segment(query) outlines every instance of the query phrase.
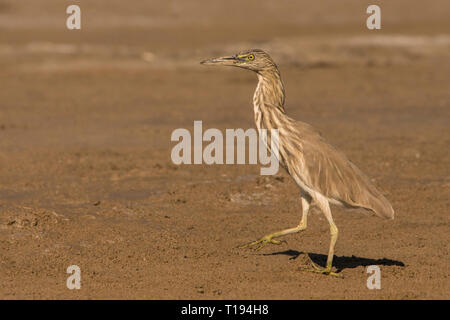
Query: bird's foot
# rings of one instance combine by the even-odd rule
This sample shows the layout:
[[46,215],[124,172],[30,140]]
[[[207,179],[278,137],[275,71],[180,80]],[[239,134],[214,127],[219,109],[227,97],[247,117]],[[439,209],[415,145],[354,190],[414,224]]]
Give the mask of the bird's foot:
[[309,260],[311,264],[312,268],[305,268],[305,271],[313,272],[340,278],[343,278],[342,274],[331,271],[332,267],[331,264],[326,267],[327,268],[323,268],[312,261],[310,257],[308,255]]
[[318,273],[326,275],[330,275],[336,277],[343,278],[342,274],[332,272],[332,266],[328,264],[326,268],[323,268],[319,266],[310,259],[310,263],[311,261],[312,268],[308,268],[304,270],[308,271]]
[[319,273],[324,275],[328,275],[340,278],[344,278],[343,277],[341,274],[330,271],[332,270],[328,268],[315,269],[317,268],[313,268],[311,269],[306,269],[306,271],[314,272],[315,273]]
[[256,252],[257,251],[261,249],[266,245],[270,243],[272,244],[279,245],[284,242],[286,243],[286,241],[284,240],[275,240],[273,234],[270,234],[265,236],[260,239],[249,243],[238,247],[238,248],[242,249],[243,248],[250,248],[255,247]]

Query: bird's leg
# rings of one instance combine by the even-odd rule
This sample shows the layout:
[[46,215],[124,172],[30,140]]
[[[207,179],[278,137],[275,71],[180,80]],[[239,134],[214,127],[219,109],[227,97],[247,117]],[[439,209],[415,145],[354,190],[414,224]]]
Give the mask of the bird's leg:
[[307,217],[310,206],[311,200],[306,197],[301,196],[302,204],[302,219],[298,226],[273,233],[267,235],[258,240],[249,243],[241,246],[239,248],[255,247],[256,245],[256,250],[259,250],[269,243],[278,245],[285,241],[283,240],[281,241],[273,239],[286,235],[299,232],[305,230],[307,226]]
[[332,269],[332,264],[334,253],[334,248],[337,238],[338,234],[338,230],[335,224],[331,222],[330,227],[331,239],[329,251],[327,259],[326,269],[321,267],[316,264],[311,260],[311,263],[313,267],[310,271],[323,274],[341,277],[341,275],[337,273],[331,271]]
[[322,196],[318,196],[316,199],[319,207],[320,207],[328,221],[330,225],[330,230],[331,238],[329,250],[326,267],[324,269],[316,264],[310,259],[313,267],[313,269],[309,270],[318,273],[335,276],[341,277],[341,275],[332,271],[332,263],[334,254],[334,250],[335,244],[337,240],[338,234],[338,229],[334,222],[332,218],[331,212],[328,200]]

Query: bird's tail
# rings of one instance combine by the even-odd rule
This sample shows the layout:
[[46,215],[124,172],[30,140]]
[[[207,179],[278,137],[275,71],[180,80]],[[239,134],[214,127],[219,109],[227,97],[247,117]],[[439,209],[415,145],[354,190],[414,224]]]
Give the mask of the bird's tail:
[[394,219],[394,210],[392,206],[388,200],[380,193],[375,196],[376,195],[371,195],[370,204],[371,209],[380,217],[388,219]]

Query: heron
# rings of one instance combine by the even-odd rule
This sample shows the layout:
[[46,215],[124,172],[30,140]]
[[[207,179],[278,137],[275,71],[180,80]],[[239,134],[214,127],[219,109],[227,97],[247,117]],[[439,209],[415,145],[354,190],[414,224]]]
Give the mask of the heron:
[[[394,219],[394,209],[385,197],[371,182],[367,176],[340,151],[327,142],[320,132],[307,123],[295,120],[287,115],[285,111],[285,90],[278,67],[269,54],[260,49],[252,49],[240,52],[234,55],[204,60],[199,63],[206,65],[217,65],[237,67],[249,70],[256,73],[258,80],[257,86],[253,96],[254,118],[258,131],[274,129],[278,130],[278,159],[279,163],[293,179],[300,189],[300,196],[302,207],[302,217],[299,224],[295,227],[272,233],[242,246],[241,248],[251,247],[259,250],[267,244],[280,244],[285,241],[276,240],[276,238],[304,231],[307,227],[308,213],[313,206],[318,207],[323,213],[329,224],[331,237],[326,266],[322,267],[316,264],[311,260],[312,266],[311,271],[327,275],[342,276],[332,270],[335,245],[338,237],[338,228],[333,220],[330,205],[337,205],[346,208],[361,208],[374,212],[377,216],[387,219]],[[266,137],[265,146],[270,150],[271,145]]]

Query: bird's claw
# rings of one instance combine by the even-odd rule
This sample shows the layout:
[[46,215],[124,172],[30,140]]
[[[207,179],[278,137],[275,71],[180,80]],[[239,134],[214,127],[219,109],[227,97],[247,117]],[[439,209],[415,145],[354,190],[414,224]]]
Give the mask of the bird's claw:
[[275,240],[272,235],[267,235],[269,236],[264,236],[264,237],[260,239],[249,243],[238,247],[238,248],[242,249],[243,248],[248,248],[255,247],[255,251],[259,251],[260,250],[265,246],[270,243],[272,244],[279,245],[287,242],[284,240]]

